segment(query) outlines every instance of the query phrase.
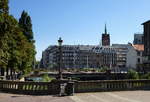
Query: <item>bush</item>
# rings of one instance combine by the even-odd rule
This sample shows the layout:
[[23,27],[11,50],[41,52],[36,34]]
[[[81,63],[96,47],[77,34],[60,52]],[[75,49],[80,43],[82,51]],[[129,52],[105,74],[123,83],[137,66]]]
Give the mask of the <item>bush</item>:
[[142,79],[150,79],[150,72],[141,76]]
[[56,78],[52,77],[49,77],[48,74],[44,74],[42,78],[42,82],[49,82],[53,80],[54,79]]
[[102,66],[99,70],[99,72],[107,72],[105,71],[109,70],[109,68],[105,66],[103,68]]
[[131,69],[131,70],[128,71],[127,76],[128,79],[139,79],[139,75],[137,71],[136,73],[136,71]]

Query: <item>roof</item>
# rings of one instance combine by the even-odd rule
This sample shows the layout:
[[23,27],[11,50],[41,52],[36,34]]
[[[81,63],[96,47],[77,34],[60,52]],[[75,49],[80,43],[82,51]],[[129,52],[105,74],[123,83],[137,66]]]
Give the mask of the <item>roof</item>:
[[150,23],[150,20],[147,21],[141,24],[143,25],[147,23]]
[[144,45],[142,44],[138,44],[134,45],[131,46],[133,46],[135,50],[142,51],[144,51]]
[[129,44],[112,44],[112,47],[115,48],[130,48],[133,47]]

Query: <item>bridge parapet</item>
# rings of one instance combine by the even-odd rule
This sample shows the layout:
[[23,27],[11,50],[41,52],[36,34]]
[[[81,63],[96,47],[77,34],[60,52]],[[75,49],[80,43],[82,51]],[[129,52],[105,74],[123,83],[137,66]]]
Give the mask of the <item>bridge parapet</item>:
[[[150,80],[102,80],[98,81],[74,81],[74,87],[71,88],[75,88],[74,89],[75,94],[76,93],[87,92],[93,92],[110,91],[116,91],[133,90],[149,90],[150,88]],[[0,81],[0,91],[5,92],[21,94],[38,95],[50,95],[59,94],[60,90],[60,83],[54,81],[50,82],[29,82],[11,81]],[[70,87],[68,83],[68,86],[66,88],[66,93],[69,87]]]
[[117,91],[132,90],[149,90],[150,88],[150,80],[102,80],[100,81],[79,81],[75,84],[76,88],[75,86],[75,92],[94,92],[109,91]]

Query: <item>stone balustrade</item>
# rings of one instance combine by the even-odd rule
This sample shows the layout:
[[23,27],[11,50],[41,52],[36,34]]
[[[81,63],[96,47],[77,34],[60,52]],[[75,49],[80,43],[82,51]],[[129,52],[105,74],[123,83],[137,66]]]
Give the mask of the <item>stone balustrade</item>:
[[[99,81],[74,81],[74,88],[75,89],[70,89],[68,88],[73,88],[73,87],[70,87],[69,84],[67,85],[65,90],[68,91],[68,89],[71,90],[74,90],[75,93],[88,92],[93,92],[110,91],[116,91],[133,90],[149,90],[150,88],[150,80],[101,80]],[[4,81],[0,81],[0,91],[5,92],[15,93],[20,94],[40,95],[50,95],[59,94],[60,90],[60,84],[62,84],[62,82],[57,81],[47,82],[29,82],[11,81],[6,81],[2,80]],[[64,81],[63,83],[68,83],[66,80],[66,82]]]
[[0,81],[0,90],[4,92],[8,92],[22,94],[30,94],[35,95],[33,94],[38,95],[43,95],[52,94],[56,94],[58,93],[59,85],[54,83],[46,82],[28,82],[12,81]]
[[102,80],[100,81],[79,81],[75,83],[75,92],[94,92],[109,91],[116,91],[131,90],[149,90],[150,88],[150,80]]

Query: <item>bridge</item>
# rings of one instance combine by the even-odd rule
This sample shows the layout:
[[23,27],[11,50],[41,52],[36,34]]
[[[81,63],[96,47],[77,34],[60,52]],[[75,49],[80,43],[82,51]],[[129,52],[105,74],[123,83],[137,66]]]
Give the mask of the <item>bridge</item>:
[[[97,72],[74,72],[76,73],[70,72],[63,72],[63,77],[65,78],[69,78],[69,77],[73,78],[77,78],[78,79],[79,78],[81,80],[108,80],[106,79],[113,80],[126,79],[127,75],[127,73],[111,73]],[[44,75],[45,74],[47,74],[52,77],[57,77],[58,75],[58,73],[56,72],[43,72],[41,73],[37,74],[39,75],[32,75],[32,77],[36,76],[34,77],[40,77]]]

